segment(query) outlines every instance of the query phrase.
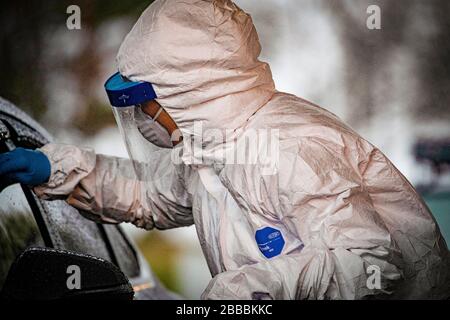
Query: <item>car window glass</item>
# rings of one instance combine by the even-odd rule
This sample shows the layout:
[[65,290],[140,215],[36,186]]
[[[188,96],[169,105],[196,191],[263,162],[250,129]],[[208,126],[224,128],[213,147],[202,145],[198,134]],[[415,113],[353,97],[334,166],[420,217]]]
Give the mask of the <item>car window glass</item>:
[[68,250],[87,254],[99,257],[111,261],[107,247],[96,223],[85,218],[74,208],[70,206],[65,202],[60,200],[50,201],[41,201],[40,202],[45,213],[44,219],[55,246],[55,247]]
[[20,186],[17,184],[9,187],[0,192],[0,288],[2,287],[10,267],[13,262],[20,253],[30,246],[44,246],[44,242],[42,238],[30,207]]
[[111,245],[115,253],[116,258],[120,268],[128,278],[137,277],[139,274],[139,266],[135,251],[131,246],[129,242],[124,237],[123,233],[119,230],[117,226],[111,225],[105,225],[105,230],[111,243]]

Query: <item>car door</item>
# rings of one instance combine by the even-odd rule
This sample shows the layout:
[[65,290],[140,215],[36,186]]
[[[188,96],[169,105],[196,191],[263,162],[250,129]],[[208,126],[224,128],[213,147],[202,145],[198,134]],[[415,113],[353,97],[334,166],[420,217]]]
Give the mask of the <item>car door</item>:
[[38,246],[45,246],[44,241],[31,209],[21,189],[20,185],[16,184],[0,191],[0,283],[0,291],[5,281],[9,270],[16,257],[29,247]]

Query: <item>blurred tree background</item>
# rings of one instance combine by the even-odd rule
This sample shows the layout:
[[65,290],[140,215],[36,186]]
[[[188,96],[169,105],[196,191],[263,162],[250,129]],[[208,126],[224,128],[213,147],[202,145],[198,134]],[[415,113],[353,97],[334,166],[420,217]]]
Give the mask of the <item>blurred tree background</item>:
[[[346,65],[346,82],[353,85],[348,89],[349,104],[360,107],[352,109],[352,114],[349,121],[356,122],[366,119],[370,119],[376,113],[380,112],[379,106],[384,104],[388,108],[390,101],[389,87],[380,91],[374,89],[383,78],[383,67],[387,61],[395,61],[395,55],[410,55],[413,60],[414,73],[420,93],[412,103],[410,110],[418,120],[431,119],[438,117],[444,117],[450,121],[450,1],[442,0],[431,0],[427,1],[413,0],[394,1],[386,0],[360,1],[342,0],[330,0],[324,5],[334,13],[345,51]],[[365,10],[369,4],[378,5],[381,9],[382,28],[379,32],[363,28],[355,28],[355,25],[361,25],[366,16],[357,13]],[[383,97],[373,96],[382,93]]]
[[[69,73],[74,87],[64,89],[75,91],[79,94],[76,105],[76,111],[71,119],[71,124],[85,134],[93,135],[104,127],[113,124],[113,117],[104,99],[98,99],[92,89],[97,88],[103,60],[109,56],[103,57],[101,50],[101,38],[98,33],[102,26],[116,20],[126,21],[130,28],[139,15],[151,2],[142,0],[112,1],[98,1],[82,0],[78,1],[58,0],[43,1],[32,0],[30,1],[8,1],[2,4],[0,15],[1,26],[0,31],[0,68],[2,76],[0,78],[0,96],[10,100],[23,108],[39,121],[48,113],[51,93],[46,82],[49,74],[60,73]],[[69,15],[65,12],[72,3],[81,7],[81,30],[68,30],[65,25]]]

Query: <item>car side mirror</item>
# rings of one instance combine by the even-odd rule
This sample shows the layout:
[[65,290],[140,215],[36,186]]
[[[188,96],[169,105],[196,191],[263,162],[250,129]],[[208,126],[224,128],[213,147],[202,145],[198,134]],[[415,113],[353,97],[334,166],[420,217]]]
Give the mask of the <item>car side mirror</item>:
[[2,299],[15,300],[43,300],[66,299],[110,299],[129,300],[133,299],[134,293],[132,286],[120,269],[113,264],[103,259],[91,256],[58,249],[34,247],[25,250],[14,262],[10,269],[1,293]]

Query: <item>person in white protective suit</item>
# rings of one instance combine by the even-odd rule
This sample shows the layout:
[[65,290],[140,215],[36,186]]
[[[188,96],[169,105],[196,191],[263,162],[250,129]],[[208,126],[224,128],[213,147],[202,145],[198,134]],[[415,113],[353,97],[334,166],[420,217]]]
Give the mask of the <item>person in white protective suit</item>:
[[[119,74],[125,81],[150,83],[159,104],[180,130],[183,140],[171,149],[152,146],[143,136],[143,129],[135,130],[132,123],[139,127],[146,117],[133,106],[115,111],[132,160],[94,154],[92,150],[69,145],[49,144],[40,149],[52,163],[49,181],[33,188],[40,198],[47,199],[65,198],[69,204],[81,210],[86,217],[107,223],[129,222],[146,229],[167,229],[195,224],[200,242],[213,278],[202,295],[203,299],[360,299],[364,298],[437,299],[450,297],[449,253],[435,220],[421,198],[410,184],[382,152],[361,137],[331,113],[303,99],[276,90],[268,64],[258,60],[261,48],[250,16],[229,0],[157,0],[146,9],[123,42],[117,56]],[[255,161],[224,161],[224,154],[241,151],[238,146],[248,131],[257,133],[258,142],[247,137],[248,145],[267,146],[269,135],[277,149],[268,158]],[[228,139],[221,139],[217,132],[226,132]]]

